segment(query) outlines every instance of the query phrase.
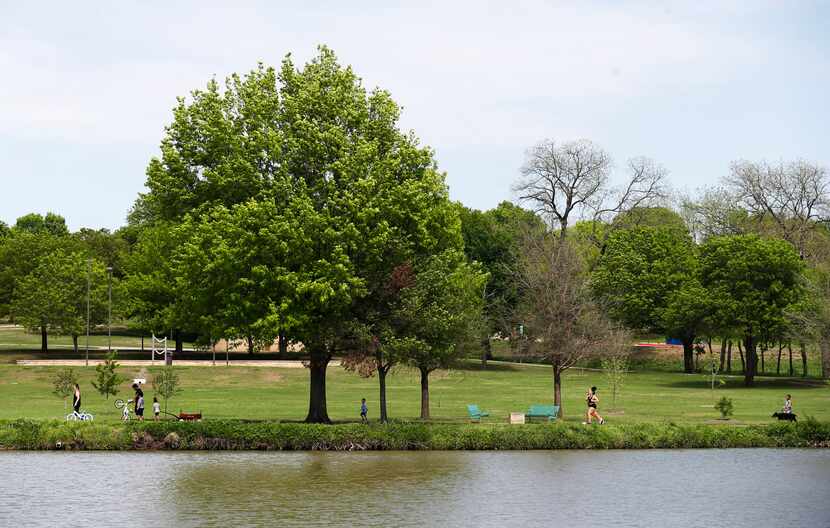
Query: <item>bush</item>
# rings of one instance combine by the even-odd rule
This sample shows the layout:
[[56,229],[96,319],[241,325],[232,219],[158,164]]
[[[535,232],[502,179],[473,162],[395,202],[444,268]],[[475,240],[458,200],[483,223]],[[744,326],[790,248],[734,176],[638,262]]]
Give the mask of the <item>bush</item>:
[[733,403],[731,399],[724,396],[716,403],[714,407],[720,412],[722,419],[726,419],[733,414]]
[[714,448],[755,447],[797,447],[830,446],[830,424],[807,419],[798,423],[785,422],[745,427],[722,425],[680,425],[672,423],[648,423],[593,427],[564,423],[515,425],[435,424],[393,422],[389,424],[342,424],[330,426],[313,424],[211,420],[199,422],[135,422],[112,424],[87,422],[39,421],[28,420],[0,421],[0,449],[76,449],[99,450],[151,449],[237,450],[455,450]]

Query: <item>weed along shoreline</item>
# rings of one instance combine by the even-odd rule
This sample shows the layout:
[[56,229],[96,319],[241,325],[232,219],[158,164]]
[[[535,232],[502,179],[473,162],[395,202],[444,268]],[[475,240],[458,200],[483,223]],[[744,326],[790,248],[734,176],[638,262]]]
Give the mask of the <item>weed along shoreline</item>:
[[92,423],[28,420],[0,420],[0,450],[63,450],[67,451],[148,450],[273,450],[296,451],[427,450],[534,450],[589,449],[790,448],[830,448],[830,423],[807,419],[797,423],[779,423],[747,426],[659,423],[646,423],[594,426],[567,423],[514,425],[500,424],[444,424],[412,423],[319,425],[295,423],[226,421],[219,420],[198,422]]

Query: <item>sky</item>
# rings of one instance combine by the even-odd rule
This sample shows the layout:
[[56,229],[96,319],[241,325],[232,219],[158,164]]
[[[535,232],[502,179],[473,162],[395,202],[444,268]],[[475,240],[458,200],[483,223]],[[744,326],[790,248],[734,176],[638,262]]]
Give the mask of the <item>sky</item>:
[[366,88],[386,88],[403,108],[401,125],[434,149],[440,168],[446,172],[451,198],[482,210],[510,199],[527,149],[543,139],[564,141],[588,138],[609,152],[620,170],[629,158],[646,155],[667,168],[672,188],[689,192],[719,183],[733,160],[806,160],[830,167],[830,2],[739,0],[679,2],[582,1],[578,2],[505,1],[497,2],[213,2],[208,1],[32,2],[0,0],[0,220],[10,224],[23,213],[52,211],[65,216],[70,228],[119,228],[144,185],[147,164],[157,149],[177,98],[234,72],[247,73],[260,61],[276,66],[288,52],[300,65],[314,55],[319,44],[327,44],[362,77]]

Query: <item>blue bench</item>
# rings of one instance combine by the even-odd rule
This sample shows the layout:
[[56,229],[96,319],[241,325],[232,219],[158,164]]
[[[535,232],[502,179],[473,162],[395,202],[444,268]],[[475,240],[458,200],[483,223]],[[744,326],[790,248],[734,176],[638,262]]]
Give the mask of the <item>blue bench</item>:
[[469,415],[471,420],[471,421],[480,422],[482,417],[489,417],[489,413],[480,410],[478,405],[472,404],[467,405]]
[[524,414],[529,422],[533,418],[546,418],[550,422],[556,420],[558,417],[560,405],[531,405],[529,410]]

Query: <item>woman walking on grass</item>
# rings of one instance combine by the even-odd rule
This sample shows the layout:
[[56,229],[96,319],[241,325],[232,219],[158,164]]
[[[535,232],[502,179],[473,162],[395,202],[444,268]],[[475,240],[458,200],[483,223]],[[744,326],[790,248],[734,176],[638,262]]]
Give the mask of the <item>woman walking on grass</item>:
[[596,418],[600,424],[604,424],[604,419],[598,414],[597,409],[599,399],[597,393],[597,387],[594,386],[590,388],[586,395],[586,402],[588,407],[587,412],[587,419],[586,424],[591,424],[593,418]]

